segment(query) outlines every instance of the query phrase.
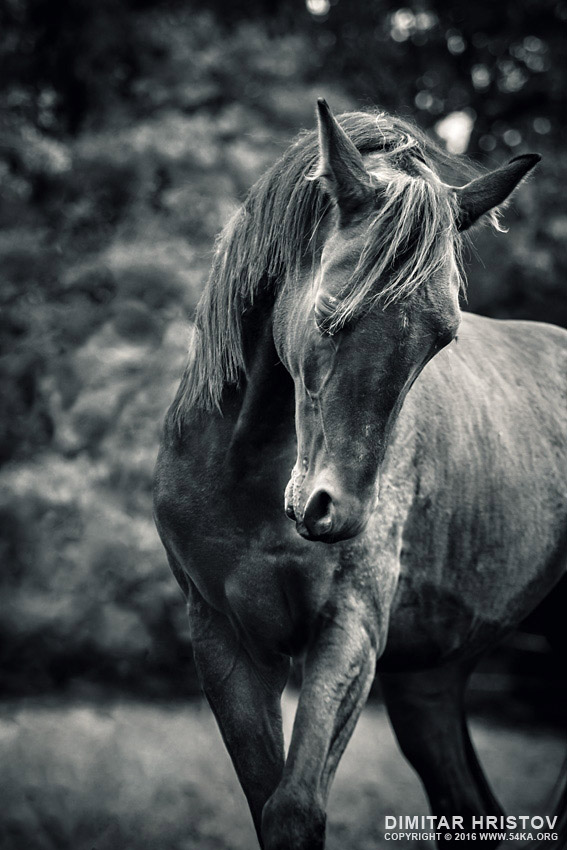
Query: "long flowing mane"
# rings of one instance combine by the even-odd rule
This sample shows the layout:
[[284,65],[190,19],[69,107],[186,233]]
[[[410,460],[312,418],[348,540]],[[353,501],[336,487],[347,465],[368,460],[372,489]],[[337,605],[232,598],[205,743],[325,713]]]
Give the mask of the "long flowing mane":
[[[224,386],[238,384],[245,374],[243,319],[260,295],[275,294],[288,275],[297,275],[306,263],[313,263],[318,249],[317,234],[331,207],[330,200],[317,181],[310,180],[318,159],[317,133],[304,132],[273,167],[252,187],[244,204],[231,219],[218,238],[210,275],[197,309],[189,361],[173,406],[173,417],[180,428],[184,411],[194,406],[210,410],[219,407]],[[331,321],[335,331],[367,301],[371,285],[386,269],[390,270],[388,284],[378,295],[386,304],[409,295],[438,268],[443,257],[458,243],[446,191],[441,193],[442,179],[458,185],[478,176],[480,170],[465,159],[448,154],[414,126],[405,121],[382,112],[352,112],[337,118],[362,155],[383,154],[381,164],[372,169],[384,186],[385,203],[369,232],[369,238],[353,278],[345,286],[345,292]]]

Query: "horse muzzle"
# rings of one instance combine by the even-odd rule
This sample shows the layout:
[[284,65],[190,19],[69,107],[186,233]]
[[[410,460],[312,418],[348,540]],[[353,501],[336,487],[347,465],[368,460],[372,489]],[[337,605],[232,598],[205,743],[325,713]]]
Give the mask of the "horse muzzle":
[[285,512],[289,519],[295,521],[298,534],[306,540],[317,542],[334,543],[354,537],[361,533],[367,525],[369,514],[368,510],[359,499],[347,496],[336,486],[327,481],[313,487],[302,508],[301,492],[303,488],[298,488],[296,479],[293,475],[286,489]]

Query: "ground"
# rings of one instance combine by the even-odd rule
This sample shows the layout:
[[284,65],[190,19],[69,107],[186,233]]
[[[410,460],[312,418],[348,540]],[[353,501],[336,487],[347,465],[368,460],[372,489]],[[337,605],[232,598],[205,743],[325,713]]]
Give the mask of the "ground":
[[[193,850],[254,850],[255,839],[247,807],[208,706],[198,701],[171,705],[131,702],[62,704],[51,701],[5,704],[0,715],[0,790],[4,823],[0,823],[0,850]],[[338,770],[329,803],[328,850],[380,850],[403,845],[384,839],[384,815],[425,814],[429,811],[420,784],[399,752],[382,705],[367,706]],[[549,814],[548,801],[565,756],[564,742],[556,731],[510,729],[480,720],[471,723],[475,744],[495,790],[509,814]],[[296,698],[286,694],[284,701],[286,737],[288,741]],[[431,847],[428,843],[404,842],[403,850]]]

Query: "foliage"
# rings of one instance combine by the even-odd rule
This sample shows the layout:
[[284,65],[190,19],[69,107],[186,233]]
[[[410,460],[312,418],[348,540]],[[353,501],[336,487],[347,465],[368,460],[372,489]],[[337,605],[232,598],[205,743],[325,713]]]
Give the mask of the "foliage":
[[[551,132],[557,140],[564,135],[565,86],[562,60],[563,36],[567,19],[567,5],[556,0],[526,0],[519,4],[511,0],[498,4],[479,2],[466,7],[443,0],[409,2],[404,8],[392,0],[370,3],[359,0],[349,3],[340,1],[329,5],[327,14],[315,16],[326,69],[332,67],[358,97],[376,100],[387,108],[415,110],[420,123],[430,126],[449,113],[465,110],[475,123],[468,149],[474,156],[500,149],[515,150],[521,143],[534,144]],[[324,9],[325,3],[307,3],[308,7]]]

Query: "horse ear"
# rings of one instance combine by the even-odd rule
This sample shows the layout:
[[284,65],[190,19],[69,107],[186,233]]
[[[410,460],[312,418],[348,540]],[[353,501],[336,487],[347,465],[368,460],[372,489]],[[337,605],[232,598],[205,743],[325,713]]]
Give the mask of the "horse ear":
[[318,98],[317,105],[319,140],[319,158],[316,170],[308,179],[320,181],[342,213],[351,213],[358,208],[373,196],[373,189],[370,175],[365,168],[361,154],[348,136],[335,119],[327,103],[323,98]]
[[457,227],[461,232],[467,229],[477,221],[481,216],[502,203],[507,199],[519,183],[540,160],[541,156],[534,154],[526,154],[514,158],[506,165],[474,180],[460,188],[454,189],[458,202]]

